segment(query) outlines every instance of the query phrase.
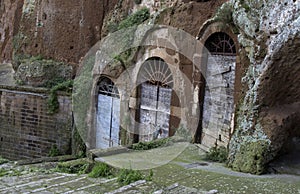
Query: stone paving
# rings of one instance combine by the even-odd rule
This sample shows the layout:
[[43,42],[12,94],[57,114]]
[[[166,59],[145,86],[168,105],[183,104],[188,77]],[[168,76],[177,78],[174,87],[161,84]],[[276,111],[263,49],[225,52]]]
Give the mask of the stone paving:
[[[203,193],[207,194],[220,193],[300,193],[300,177],[292,175],[268,175],[258,176],[235,172],[228,169],[222,164],[209,162],[203,160],[203,152],[200,152],[195,145],[188,145],[184,151],[177,157],[173,160],[153,168],[153,177],[152,181],[140,180],[129,185],[124,186],[120,186],[116,178],[90,178],[85,174],[80,175],[60,173],[48,170],[51,165],[55,166],[55,163],[48,165],[48,163],[35,165],[18,166],[12,163],[0,165],[0,177],[1,175],[1,169],[12,169],[11,173],[0,178],[0,193],[46,193],[79,193],[103,193],[112,194],[123,193],[127,194],[146,193],[162,194],[165,193],[175,194],[188,193]],[[145,153],[145,157],[151,155],[156,155],[157,159],[163,157],[164,153],[172,155],[170,151],[183,146],[180,143],[166,148],[149,151],[135,152],[104,157],[102,160],[118,161],[123,162],[130,159],[130,163],[137,161],[136,165],[141,162],[141,153]],[[147,170],[142,172],[148,173]]]
[[89,178],[85,175],[75,175],[59,173],[53,173],[45,175],[43,174],[32,173],[25,175],[16,177],[6,177],[1,179],[0,193],[21,193],[25,194],[36,193],[46,193],[44,194],[57,193],[69,194],[74,193],[74,194],[93,193],[104,193],[108,194],[127,193],[129,194],[134,193],[153,193],[157,194],[166,193],[196,193],[199,191],[196,189],[187,187],[176,184],[170,186],[162,189],[158,189],[158,187],[155,183],[144,180],[138,181],[126,186],[120,187],[116,181],[116,178],[108,179],[95,179]]

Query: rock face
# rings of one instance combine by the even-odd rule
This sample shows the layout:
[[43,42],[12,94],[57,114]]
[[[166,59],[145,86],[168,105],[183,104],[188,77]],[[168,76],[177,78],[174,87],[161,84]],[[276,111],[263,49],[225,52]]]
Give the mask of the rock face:
[[217,0],[213,1],[210,1],[198,3],[191,0],[188,4],[187,1],[183,1],[186,3],[179,3],[170,8],[166,9],[159,15],[157,19],[157,23],[160,24],[168,25],[179,28],[189,33],[194,36],[197,36],[197,34],[200,28],[205,21],[209,19],[214,15],[216,11],[223,3],[227,2],[227,0]]
[[19,24],[21,16],[21,12],[23,4],[23,0],[18,0],[14,1],[8,0],[1,0],[0,3],[0,63],[3,62],[8,61],[10,60],[12,56],[13,44],[13,37],[17,32],[19,28]]
[[51,58],[56,60],[74,63],[78,63],[79,60],[89,49],[93,45],[100,39],[102,26],[105,15],[115,6],[117,0],[107,1],[98,0],[88,1],[65,1],[61,0],[39,1],[34,0],[16,1],[1,0],[0,7],[1,5],[0,13],[1,21],[0,28],[1,40],[0,45],[2,57],[0,61],[11,60],[13,49],[16,57],[20,55],[27,55],[34,56],[41,55],[46,58]]
[[299,123],[300,79],[299,75],[300,71],[300,2],[295,0],[275,1],[257,1],[243,0],[245,1],[232,0],[230,3],[233,9],[233,22],[240,31],[239,40],[241,47],[242,65],[245,72],[242,79],[243,83],[242,98],[236,112],[236,129],[229,146],[230,153],[229,158],[229,166],[236,170],[246,172],[260,174],[264,172],[268,163],[277,157],[279,153],[290,151],[290,146],[286,146],[290,140],[299,138]]

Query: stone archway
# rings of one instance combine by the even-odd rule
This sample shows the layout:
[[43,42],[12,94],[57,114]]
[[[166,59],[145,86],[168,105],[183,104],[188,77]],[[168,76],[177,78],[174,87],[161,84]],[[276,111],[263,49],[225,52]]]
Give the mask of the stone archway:
[[119,131],[120,127],[120,101],[119,92],[117,88],[109,78],[101,77],[97,87],[98,88],[97,92],[96,115],[96,133],[95,137],[96,147],[97,148],[105,149],[106,148],[118,146],[120,143]]

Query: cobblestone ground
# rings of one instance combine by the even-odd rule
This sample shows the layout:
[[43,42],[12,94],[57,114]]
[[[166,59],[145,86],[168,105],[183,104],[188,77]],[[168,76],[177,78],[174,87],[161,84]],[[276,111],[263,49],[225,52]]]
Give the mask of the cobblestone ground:
[[[107,178],[90,178],[85,174],[80,175],[60,173],[49,170],[49,164],[44,164],[21,166],[17,166],[12,163],[0,165],[0,193],[107,193],[111,194],[118,193],[153,193],[157,194],[166,193],[176,193],[180,194],[189,193],[281,193],[300,193],[300,177],[292,175],[268,175],[258,176],[229,171],[223,164],[207,162],[203,160],[203,153],[199,151],[195,145],[189,145],[177,158],[166,164],[164,164],[153,169],[153,177],[152,181],[141,180],[125,186],[120,186],[115,178],[105,179]],[[129,153],[101,158],[101,160],[113,160],[123,162],[130,157],[130,162],[134,161],[136,157],[140,163],[141,152],[136,153]],[[169,149],[162,149],[159,157],[164,156],[163,152],[170,153]],[[177,145],[168,147],[173,150]],[[154,155],[153,151],[149,153]],[[10,170],[8,174],[6,170]]]

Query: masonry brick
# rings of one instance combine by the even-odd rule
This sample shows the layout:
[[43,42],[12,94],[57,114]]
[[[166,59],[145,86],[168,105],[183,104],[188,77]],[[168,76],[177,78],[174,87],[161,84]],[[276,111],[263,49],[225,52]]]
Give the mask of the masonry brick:
[[71,148],[71,138],[72,132],[71,128],[72,124],[71,101],[70,96],[59,95],[59,112],[52,115],[48,113],[47,106],[47,99],[46,94],[42,95],[35,93],[18,92],[14,90],[4,90],[0,89],[0,155],[7,158],[15,160],[41,157],[44,156],[48,156],[49,152],[54,145],[58,148],[61,154],[70,154]]

